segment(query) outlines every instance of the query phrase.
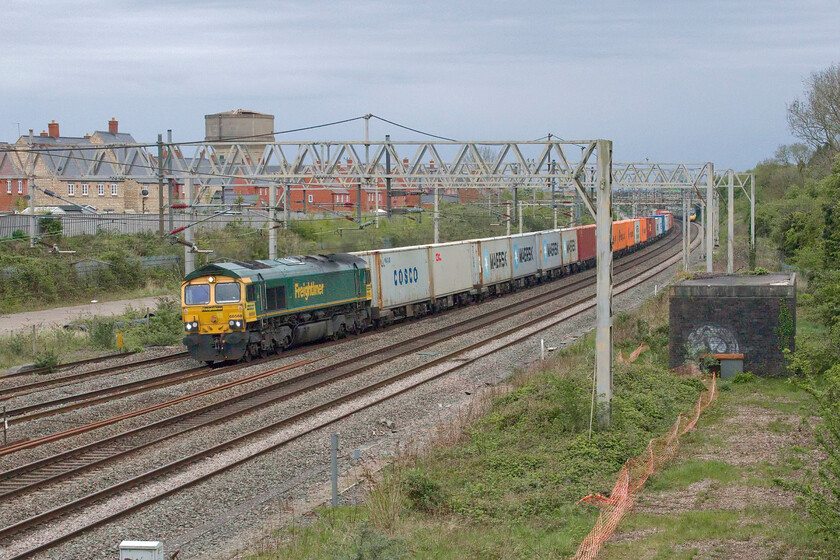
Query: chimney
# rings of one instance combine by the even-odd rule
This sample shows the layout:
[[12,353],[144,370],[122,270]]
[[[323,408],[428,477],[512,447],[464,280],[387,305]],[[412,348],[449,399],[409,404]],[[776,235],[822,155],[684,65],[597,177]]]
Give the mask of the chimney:
[[57,138],[60,136],[59,131],[59,124],[54,120],[52,120],[48,125],[49,135],[50,137]]
[[48,137],[48,133],[44,130],[42,130],[42,132],[40,134],[41,137]]
[[112,117],[108,124],[109,124],[109,132],[113,134],[118,134],[118,121],[114,118]]

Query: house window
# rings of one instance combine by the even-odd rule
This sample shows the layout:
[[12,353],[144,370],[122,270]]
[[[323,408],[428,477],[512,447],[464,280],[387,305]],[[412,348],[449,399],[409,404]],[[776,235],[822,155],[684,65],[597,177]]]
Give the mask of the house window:
[[88,184],[84,183],[82,185],[82,195],[84,196],[88,196]]
[[118,195],[118,191],[117,184],[113,183],[111,185],[111,192],[112,196],[116,196]]
[[98,195],[100,196],[104,196],[105,192],[105,189],[104,184],[98,184]]
[[23,194],[22,180],[18,180],[17,183],[18,190],[17,188],[18,195],[19,194]]
[[313,202],[313,196],[314,195],[310,194],[308,196],[308,202],[311,203]]
[[11,179],[6,181],[7,185],[7,194],[11,194],[12,190],[12,183]]
[[70,196],[74,196],[75,194],[75,184],[68,184],[68,195]]

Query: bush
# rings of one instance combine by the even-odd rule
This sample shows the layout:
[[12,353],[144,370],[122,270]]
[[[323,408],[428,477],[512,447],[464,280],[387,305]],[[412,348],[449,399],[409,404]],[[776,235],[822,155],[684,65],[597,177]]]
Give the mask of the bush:
[[756,381],[756,376],[751,372],[742,372],[737,374],[732,378],[731,383],[734,384],[741,384],[752,383]]
[[409,502],[409,506],[416,510],[424,512],[432,512],[441,510],[444,506],[445,500],[442,490],[439,484],[430,479],[428,475],[419,469],[411,469],[405,473],[402,481],[403,491],[405,496]]
[[51,348],[40,353],[35,359],[35,366],[38,368],[47,368],[47,373],[51,373],[60,363],[60,358],[57,352]]
[[116,343],[116,329],[113,321],[94,320],[88,332],[89,341],[93,347],[103,349],[113,349]]
[[806,484],[776,481],[779,485],[797,490],[801,493],[805,500],[807,511],[818,524],[823,535],[836,545],[840,545],[840,364],[836,364],[825,373],[820,386],[814,377],[800,383],[815,399],[823,421],[815,433],[816,442],[826,458],[821,462],[816,474],[817,478],[815,482]]

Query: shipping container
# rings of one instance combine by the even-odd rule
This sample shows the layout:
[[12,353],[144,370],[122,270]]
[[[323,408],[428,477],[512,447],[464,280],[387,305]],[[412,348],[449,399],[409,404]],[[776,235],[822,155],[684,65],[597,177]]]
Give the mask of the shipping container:
[[656,230],[655,219],[651,217],[647,217],[645,218],[647,233],[647,239],[652,240],[656,235]]
[[475,241],[461,241],[449,243],[432,245],[427,246],[428,256],[428,261],[431,265],[430,284],[430,298],[435,299],[459,293],[472,291],[479,282],[479,272],[477,252],[477,247]]
[[578,242],[578,254],[580,262],[584,262],[596,258],[596,226],[594,225],[578,226],[574,228],[577,232]]
[[496,238],[481,239],[476,241],[480,260],[480,286],[485,287],[502,282],[510,281],[512,277],[512,262],[510,251],[510,238],[506,237],[498,237]]
[[578,246],[579,246],[578,237],[578,232],[576,228],[567,228],[562,230],[561,229],[562,245],[562,253],[563,263],[565,267],[568,267],[579,262]]
[[512,275],[514,279],[523,278],[536,275],[539,270],[539,247],[536,233],[528,233],[526,234],[512,235],[510,239],[512,259]]
[[656,233],[657,236],[662,234],[665,230],[665,217],[662,215],[655,215],[654,217],[655,221]]
[[372,274],[372,308],[387,309],[430,300],[428,251],[426,246],[409,247],[354,253],[366,260]]
[[562,235],[561,230],[545,231],[537,234],[538,242],[540,249],[540,261],[539,265],[540,271],[544,273],[548,271],[563,267],[563,252],[561,248],[562,240]]
[[638,218],[639,224],[639,243],[645,243],[648,239],[648,223],[647,218]]
[[642,242],[641,235],[641,220],[637,218],[633,218],[633,244],[637,245]]
[[612,250],[615,252],[620,251],[628,247],[628,242],[632,235],[632,220],[623,220],[619,221],[613,222],[612,232],[613,236],[613,245]]

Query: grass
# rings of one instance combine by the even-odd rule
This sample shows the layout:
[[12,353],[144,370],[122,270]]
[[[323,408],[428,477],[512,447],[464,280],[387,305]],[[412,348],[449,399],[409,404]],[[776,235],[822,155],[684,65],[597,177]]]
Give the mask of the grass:
[[[373,488],[366,503],[343,511],[339,527],[322,511],[309,527],[282,530],[275,535],[277,545],[257,558],[399,558],[401,553],[413,558],[554,558],[572,555],[594,523],[598,513],[596,507],[576,505],[579,499],[592,492],[608,493],[624,460],[641,452],[650,438],[664,432],[681,412],[690,410],[703,387],[697,379],[677,378],[659,364],[667,360],[667,308],[662,295],[633,314],[621,315],[616,322],[616,344],[630,351],[645,343],[651,348],[634,363],[616,364],[612,426],[589,433],[591,373],[594,356],[594,337],[586,336],[542,365],[518,372],[510,383],[510,391],[491,400],[483,417],[462,427],[457,438],[448,438],[448,445],[433,446],[426,454],[402,458],[398,466],[386,471],[385,478]],[[364,534],[375,541],[392,543],[391,552],[365,556],[359,553]]]
[[[104,301],[148,296],[175,295],[184,270],[174,269],[145,269],[129,261],[133,257],[169,255],[183,257],[184,248],[154,234],[121,235],[104,233],[74,237],[45,237],[50,243],[57,242],[62,250],[76,251],[74,255],[55,255],[42,245],[30,250],[28,240],[0,239],[0,314],[86,303],[93,299]],[[433,242],[432,217],[427,215],[427,219],[420,221],[403,216],[380,220],[379,228],[372,226],[361,229],[344,218],[295,221],[289,229],[277,229],[277,256],[353,251],[374,248],[405,246]],[[222,230],[207,230],[197,226],[195,242],[202,249],[212,249],[214,253],[198,255],[197,266],[211,261],[268,259],[268,231],[258,219],[251,223],[244,221],[231,223]],[[441,210],[440,239],[444,241],[502,235],[506,227],[482,207],[443,203]],[[112,264],[108,267],[87,276],[78,276],[70,263],[90,258]],[[526,231],[542,230],[552,226],[553,216],[525,214]]]
[[[814,405],[810,396],[784,380],[755,377],[754,381],[736,384],[723,382],[717,403],[702,415],[697,429],[683,437],[679,459],[651,479],[643,491],[643,502],[657,503],[658,495],[690,492],[691,485],[705,481],[709,489],[696,495],[698,507],[683,510],[678,507],[666,515],[632,513],[622,524],[618,538],[609,541],[599,557],[608,560],[719,557],[736,557],[739,546],[753,546],[769,558],[835,557],[834,553],[823,540],[816,536],[816,526],[798,506],[790,507],[786,501],[770,498],[762,501],[761,496],[782,495],[777,479],[800,480],[809,476],[808,461],[816,448],[813,441],[782,446],[764,460],[735,465],[719,459],[698,459],[699,456],[725,452],[733,439],[741,436],[744,428],[733,422],[740,408],[746,406],[764,410],[770,415],[811,416]],[[757,446],[768,437],[792,435],[805,427],[786,418],[773,418],[759,429]],[[744,487],[764,492],[751,500]],[[732,503],[725,505],[718,502],[723,495]],[[766,453],[767,449],[759,448],[757,452]]]
[[133,320],[144,318],[146,310],[131,309],[118,316],[103,318],[92,317],[77,321],[87,330],[68,330],[57,328],[36,330],[34,348],[32,331],[24,331],[0,336],[0,362],[6,367],[33,362],[37,365],[56,365],[117,350],[117,333],[123,334],[125,350],[138,351],[147,346],[165,346],[179,343],[183,336],[183,329],[179,304],[173,299],[162,298],[153,310],[154,316],[145,323],[131,324]]

